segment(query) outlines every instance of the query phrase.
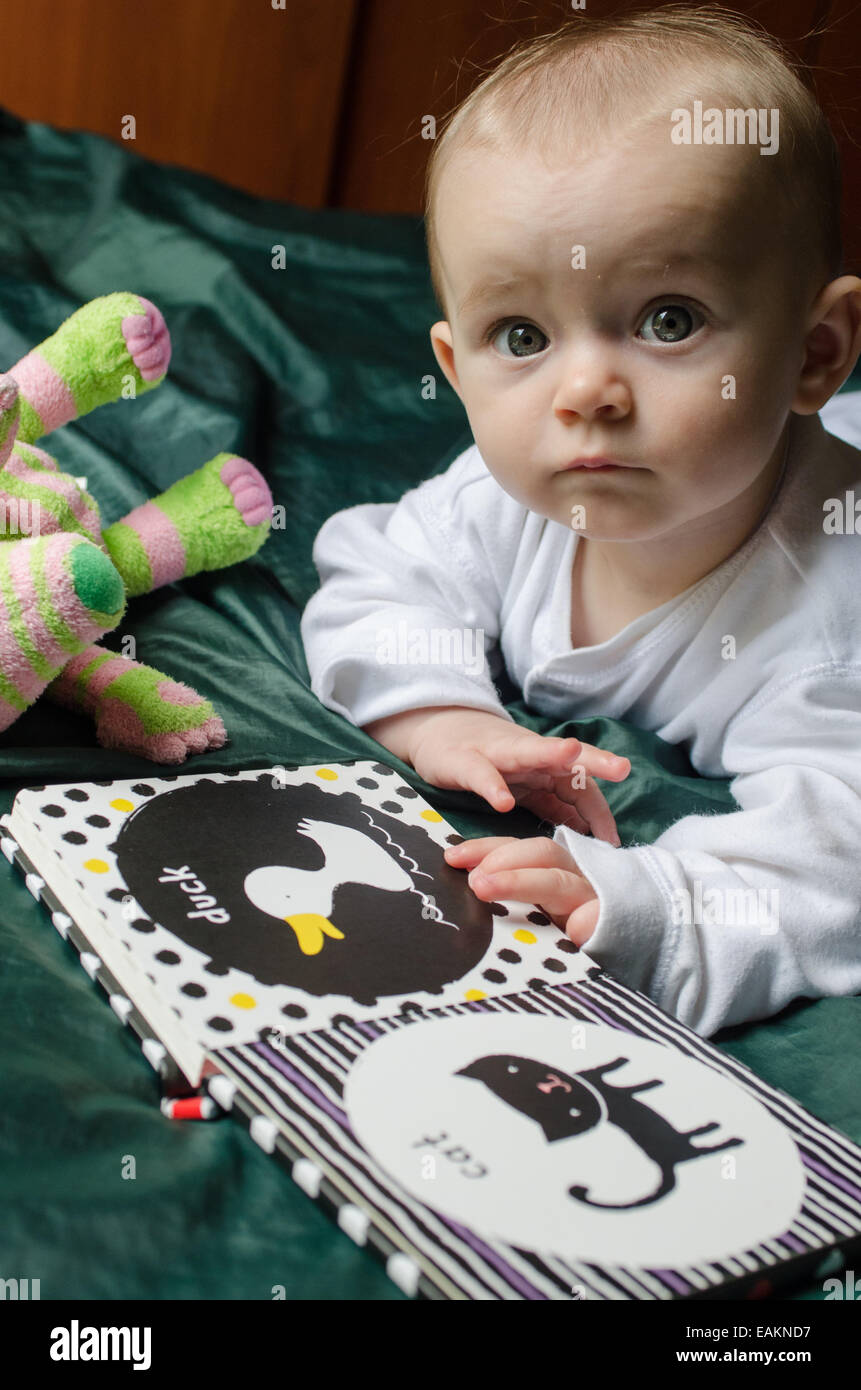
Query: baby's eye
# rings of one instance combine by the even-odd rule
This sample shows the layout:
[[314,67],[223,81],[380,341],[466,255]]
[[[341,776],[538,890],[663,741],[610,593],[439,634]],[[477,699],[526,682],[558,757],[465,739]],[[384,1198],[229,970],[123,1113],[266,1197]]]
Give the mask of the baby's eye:
[[640,334],[646,341],[655,342],[674,343],[687,339],[696,328],[695,318],[699,317],[696,311],[683,305],[670,303],[658,307],[647,314],[640,329]]
[[503,356],[510,355],[517,357],[523,357],[539,354],[547,346],[548,340],[541,330],[527,321],[510,322],[493,332],[492,343]]

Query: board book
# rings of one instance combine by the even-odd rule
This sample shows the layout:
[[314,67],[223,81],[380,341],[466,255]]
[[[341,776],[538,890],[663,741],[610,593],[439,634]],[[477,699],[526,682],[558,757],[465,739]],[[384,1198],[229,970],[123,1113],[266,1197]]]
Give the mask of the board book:
[[297,1184],[329,1209],[347,1234],[382,1257],[391,1276],[407,1295],[458,1300],[660,1300],[763,1297],[800,1279],[822,1277],[861,1255],[861,1147],[591,962],[537,906],[478,900],[442,852],[463,837],[387,763],[360,761],[27,788],[0,823],[0,844],[122,1021],[135,1031],[168,1096],[202,1090],[246,1123],[258,1146],[283,1160]]

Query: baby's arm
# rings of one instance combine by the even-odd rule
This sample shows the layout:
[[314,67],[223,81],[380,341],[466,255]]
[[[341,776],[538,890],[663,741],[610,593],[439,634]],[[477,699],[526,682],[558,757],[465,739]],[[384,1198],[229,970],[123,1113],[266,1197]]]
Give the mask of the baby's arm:
[[552,823],[564,823],[618,845],[619,839],[612,813],[593,779],[597,776],[620,782],[630,773],[630,761],[572,738],[545,737],[486,711],[448,706],[413,710],[368,724],[364,730],[410,765],[431,785],[472,791],[486,799],[493,809],[505,813],[519,803]]
[[332,515],[318,533],[312,554],[323,582],[304,609],[301,628],[314,694],[325,704],[370,734],[434,786],[473,790],[502,813],[519,803],[553,823],[563,820],[617,841],[614,821],[593,776],[622,780],[629,772],[628,761],[584,746],[575,738],[546,738],[517,724],[503,706],[485,663],[485,651],[498,639],[501,596],[496,577],[511,549],[505,534],[522,528],[522,513],[499,515],[514,506],[488,475],[474,451],[467,451],[448,470],[407,493],[397,504],[364,504]]
[[861,711],[858,696],[861,668],[835,664],[804,672],[749,714],[739,714],[726,735],[723,764],[735,775],[730,788],[741,810],[725,814],[685,816],[649,845],[616,850],[559,826],[554,834],[598,893],[600,909],[597,927],[583,949],[597,964],[654,999],[664,1009],[705,1037],[726,1026],[772,1016],[796,998],[849,995],[861,992],[861,856]]

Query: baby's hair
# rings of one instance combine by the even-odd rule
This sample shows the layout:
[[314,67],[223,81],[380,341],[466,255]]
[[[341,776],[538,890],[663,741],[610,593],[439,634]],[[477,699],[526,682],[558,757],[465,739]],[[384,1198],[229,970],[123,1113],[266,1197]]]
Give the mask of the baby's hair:
[[776,175],[789,216],[797,226],[803,250],[821,270],[824,281],[840,273],[842,258],[840,227],[841,180],[839,155],[832,131],[816,99],[797,73],[804,72],[774,37],[746,17],[723,7],[673,4],[605,19],[576,16],[553,32],[515,46],[443,121],[428,162],[425,181],[425,226],[432,285],[442,312],[446,313],[435,212],[441,174],[454,153],[467,147],[512,152],[533,146],[546,155],[567,140],[569,147],[589,151],[586,142],[616,122],[627,121],[630,129],[666,108],[669,140],[671,110],[695,99],[727,106],[779,111],[779,151],[761,158],[764,173]]

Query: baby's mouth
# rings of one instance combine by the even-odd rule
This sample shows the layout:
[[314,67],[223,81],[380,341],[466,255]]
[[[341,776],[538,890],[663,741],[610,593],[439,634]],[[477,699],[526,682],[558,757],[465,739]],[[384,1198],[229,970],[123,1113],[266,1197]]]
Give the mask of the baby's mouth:
[[571,471],[608,472],[624,470],[630,466],[609,457],[603,456],[584,456],[573,460],[563,466],[563,471]]

